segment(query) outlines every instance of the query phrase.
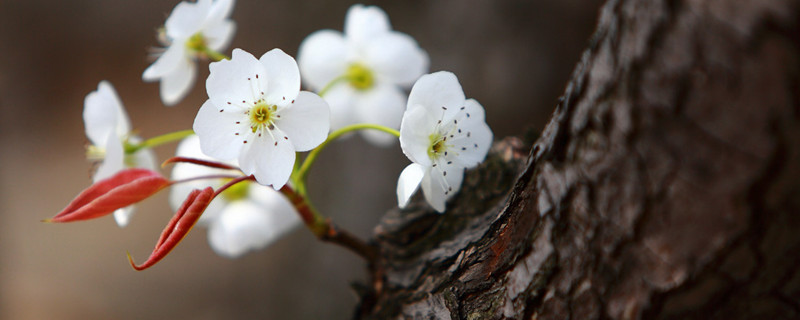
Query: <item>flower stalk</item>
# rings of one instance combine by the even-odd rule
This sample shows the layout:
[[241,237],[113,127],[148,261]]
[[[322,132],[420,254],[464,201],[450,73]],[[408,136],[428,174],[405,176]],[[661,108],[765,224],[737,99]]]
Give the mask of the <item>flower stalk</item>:
[[331,142],[345,134],[360,130],[376,130],[388,133],[398,137],[400,136],[400,131],[387,127],[379,125],[367,123],[363,123],[346,126],[332,132],[325,141],[316,148],[311,150],[300,167],[295,174],[294,178],[294,182],[297,187],[299,192],[304,195],[306,194],[305,184],[305,180],[309,170],[321,151]]
[[217,51],[213,50],[210,48],[206,46],[204,46],[201,51],[204,54],[211,60],[215,62],[217,62],[223,60],[230,60],[230,57]]
[[340,83],[345,81],[349,81],[350,79],[349,75],[345,74],[335,78],[327,83],[323,88],[319,90],[318,95],[322,97],[332,88],[336,85]]
[[126,154],[132,154],[142,149],[155,147],[171,142],[180,140],[194,134],[194,130],[188,129],[169,133],[157,136],[146,140],[142,142],[137,144],[133,144],[127,141],[125,145],[125,150]]

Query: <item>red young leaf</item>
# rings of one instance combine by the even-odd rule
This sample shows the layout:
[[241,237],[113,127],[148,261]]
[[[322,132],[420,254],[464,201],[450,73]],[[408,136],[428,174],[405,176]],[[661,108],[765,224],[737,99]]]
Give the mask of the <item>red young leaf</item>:
[[204,211],[215,196],[214,191],[211,187],[208,187],[202,191],[196,189],[191,192],[163,231],[153,251],[148,259],[140,265],[136,265],[129,253],[128,258],[133,268],[140,271],[150,267],[158,262],[166,256],[188,233],[198,220]]
[[117,209],[136,203],[149,197],[170,184],[170,182],[158,173],[147,169],[136,168],[124,170],[106,179],[99,181],[83,191],[65,208],[53,218],[44,220],[46,222],[70,222],[97,218],[111,213]]

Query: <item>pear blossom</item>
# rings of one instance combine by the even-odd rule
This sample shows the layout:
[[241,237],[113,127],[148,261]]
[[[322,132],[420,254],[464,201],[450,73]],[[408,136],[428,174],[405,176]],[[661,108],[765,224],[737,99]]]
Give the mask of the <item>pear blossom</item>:
[[155,62],[145,70],[142,77],[145,82],[160,81],[160,96],[165,105],[174,105],[188,93],[194,83],[196,74],[196,66],[194,60],[199,56],[206,55],[206,49],[218,51],[226,47],[232,38],[235,30],[235,23],[229,17],[234,4],[233,0],[199,0],[195,2],[181,2],[175,7],[165,23],[163,34],[164,43],[168,46]]
[[[428,70],[429,57],[409,35],[392,30],[387,14],[378,7],[355,5],[348,10],[343,33],[332,30],[320,30],[309,35],[301,44],[298,54],[298,59],[301,72],[308,87],[315,91],[326,90],[320,93],[331,107],[331,129],[335,130],[344,126],[357,123],[372,123],[398,129],[405,108],[406,96],[402,88],[407,88]],[[361,133],[367,140],[380,145],[387,145],[395,141],[394,137],[381,132],[368,130]]]
[[492,141],[492,133],[485,121],[483,108],[475,99],[466,99],[461,86],[453,73],[443,71],[422,76],[415,84],[410,93],[408,100],[408,107],[403,117],[400,130],[400,144],[405,155],[413,162],[401,172],[397,186],[398,204],[401,208],[407,205],[411,196],[421,185],[426,200],[438,212],[444,212],[446,200],[453,196],[460,188],[465,170],[474,167],[484,160]]
[[327,138],[330,124],[330,110],[326,102],[316,94],[300,90],[300,74],[295,60],[280,49],[274,49],[266,53],[259,59],[240,49],[233,49],[232,59],[209,64],[210,72],[206,85],[209,98],[200,108],[194,122],[193,129],[199,137],[203,153],[222,160],[237,159],[243,172],[247,175],[253,174],[258,182],[264,185],[271,185],[278,191],[287,182],[294,167],[296,152],[312,150]]
[[[83,116],[86,134],[91,144],[87,148],[87,156],[90,160],[98,161],[99,165],[93,176],[94,183],[106,179],[126,168],[138,168],[155,169],[155,157],[151,149],[141,149],[132,154],[126,154],[125,149],[126,142],[139,143],[139,138],[131,133],[130,121],[118,96],[112,85],[107,81],[100,81],[97,90],[90,93],[85,97]],[[114,215],[117,224],[121,227],[126,226],[134,210],[133,205],[115,210]]]
[[[251,250],[262,249],[300,224],[300,219],[290,202],[279,192],[249,181],[239,183],[224,191],[209,204],[197,223],[208,227],[208,241],[213,250],[219,255],[232,258],[240,256]],[[191,192],[196,189],[203,189],[209,186],[216,189],[228,182],[224,179],[203,179],[174,184],[168,199],[173,209],[177,211]],[[194,177],[225,174],[241,174],[235,171],[212,168],[185,163],[177,163],[172,170],[172,180],[178,181]],[[200,139],[196,135],[185,138],[178,146],[175,156],[179,156],[206,160],[216,160],[201,153]],[[237,165],[235,161],[230,161],[226,164]]]

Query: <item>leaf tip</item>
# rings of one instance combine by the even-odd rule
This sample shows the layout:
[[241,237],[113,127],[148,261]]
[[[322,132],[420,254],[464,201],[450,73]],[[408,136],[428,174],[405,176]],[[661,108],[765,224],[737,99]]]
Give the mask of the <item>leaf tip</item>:
[[133,269],[134,269],[137,271],[142,271],[148,267],[141,267],[136,265],[130,252],[128,251],[126,251],[127,258],[129,262]]
[[169,165],[176,162],[176,157],[171,157],[173,158],[170,158],[161,163],[160,167],[163,169],[167,167]]

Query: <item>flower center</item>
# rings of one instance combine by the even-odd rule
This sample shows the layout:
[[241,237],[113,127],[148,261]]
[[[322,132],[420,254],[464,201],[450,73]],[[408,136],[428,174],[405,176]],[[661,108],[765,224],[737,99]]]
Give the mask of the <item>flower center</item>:
[[431,143],[428,151],[428,155],[431,159],[435,160],[447,153],[448,146],[446,143],[446,136],[436,133],[430,135],[430,139]]
[[260,129],[267,128],[271,130],[274,128],[273,119],[274,115],[277,110],[277,106],[273,105],[269,106],[264,103],[259,103],[252,108],[249,113],[250,117],[251,127],[252,132],[254,133]]
[[[220,195],[222,195],[226,200],[230,202],[245,199],[249,194],[249,190],[250,182],[246,181],[241,182],[236,184],[230,187],[223,191]],[[233,179],[225,179],[225,184]]]
[[358,63],[354,63],[349,66],[346,74],[346,78],[350,83],[350,85],[359,90],[365,90],[371,88],[374,84],[374,78],[372,73],[370,69]]
[[204,37],[201,33],[197,33],[192,36],[186,41],[186,46],[190,51],[195,52],[201,52],[205,51],[206,47],[206,41]]

